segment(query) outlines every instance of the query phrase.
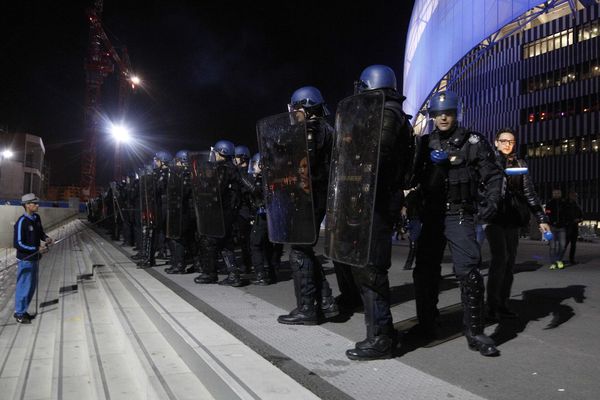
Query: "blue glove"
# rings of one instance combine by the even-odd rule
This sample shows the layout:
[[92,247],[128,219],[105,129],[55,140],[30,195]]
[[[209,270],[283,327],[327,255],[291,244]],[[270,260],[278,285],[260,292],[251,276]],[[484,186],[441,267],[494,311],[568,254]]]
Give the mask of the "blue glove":
[[432,150],[430,154],[430,158],[433,163],[436,164],[442,163],[448,159],[448,153],[442,150]]

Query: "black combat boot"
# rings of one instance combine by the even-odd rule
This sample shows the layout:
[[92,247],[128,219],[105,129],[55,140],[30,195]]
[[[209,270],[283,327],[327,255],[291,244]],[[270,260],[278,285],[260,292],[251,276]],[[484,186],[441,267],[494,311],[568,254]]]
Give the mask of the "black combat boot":
[[240,274],[240,270],[236,263],[235,254],[230,250],[226,249],[221,252],[223,259],[227,267],[228,273],[228,277],[219,282],[220,285],[224,285],[228,286],[239,287],[243,286],[247,281],[242,280]]
[[195,272],[200,273],[202,270],[202,259],[199,255],[195,255],[197,256],[194,256],[192,265],[187,269],[185,273],[191,273]]
[[384,278],[381,282],[388,285],[387,288],[383,286],[380,287],[382,294],[378,293],[371,289],[363,286],[361,289],[361,295],[364,306],[365,322],[367,333],[367,337],[362,341],[356,343],[355,348],[346,351],[346,356],[352,360],[364,361],[391,358],[396,345],[396,339],[397,335],[392,323],[392,318],[389,306],[389,282]]
[[209,284],[218,282],[217,265],[217,255],[216,251],[212,248],[207,247],[206,256],[203,258],[204,262],[201,266],[201,272],[198,277],[194,278],[194,282],[198,284]]
[[388,359],[393,357],[393,350],[396,344],[396,333],[393,327],[387,327],[383,328],[377,327],[372,327],[367,324],[367,337],[364,341],[357,342],[355,348],[347,350],[346,355],[350,360],[365,361],[384,359]]
[[290,265],[292,269],[292,276],[294,283],[294,288],[297,305],[297,307],[288,314],[279,316],[277,321],[282,324],[299,325],[317,325],[319,322],[319,315],[315,306],[316,300],[316,290],[313,280],[313,265],[309,259],[305,258],[303,254],[295,249],[290,252]]
[[282,315],[277,318],[278,322],[282,324],[297,325],[315,325],[319,324],[318,314],[314,305],[304,304],[297,308],[296,308],[286,315]]
[[180,262],[179,262],[174,265],[170,267],[165,269],[165,272],[168,274],[184,274],[186,273],[186,269],[184,264]]
[[215,274],[201,273],[200,275],[194,278],[194,282],[198,284],[208,284],[217,283],[218,281],[218,276],[215,272]]
[[219,285],[229,286],[236,287],[240,287],[244,285],[244,281],[241,279],[239,271],[233,271],[235,272],[230,272],[227,277],[219,282]]
[[255,278],[250,281],[253,285],[267,286],[271,284],[269,277],[266,272],[255,267],[255,270],[257,270]]
[[461,296],[463,307],[463,315],[464,333],[470,349],[475,351],[479,351],[482,356],[497,356],[501,353],[497,349],[493,340],[484,333],[484,307],[483,303],[484,291],[483,279],[478,269],[474,268],[463,279],[460,284],[461,290]]

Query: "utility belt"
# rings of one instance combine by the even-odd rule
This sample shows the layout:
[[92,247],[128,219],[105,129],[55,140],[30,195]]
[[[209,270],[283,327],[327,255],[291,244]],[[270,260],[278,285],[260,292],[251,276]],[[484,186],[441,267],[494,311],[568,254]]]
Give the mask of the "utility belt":
[[473,204],[469,202],[462,202],[458,203],[446,203],[446,215],[472,215],[476,214],[477,210]]

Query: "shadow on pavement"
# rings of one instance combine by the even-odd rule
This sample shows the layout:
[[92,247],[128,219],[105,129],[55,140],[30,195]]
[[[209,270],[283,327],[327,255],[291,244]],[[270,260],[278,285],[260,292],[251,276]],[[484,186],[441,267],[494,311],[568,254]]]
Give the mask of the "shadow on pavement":
[[519,333],[523,332],[530,321],[537,321],[550,315],[552,319],[545,329],[553,329],[561,325],[571,319],[575,314],[573,308],[561,303],[566,300],[572,298],[578,303],[583,303],[585,298],[585,285],[571,285],[563,288],[555,288],[533,289],[522,292],[522,300],[509,300],[510,309],[517,313],[519,317],[515,319],[501,321],[492,336],[498,345],[504,343],[517,337]]
[[437,320],[436,338],[429,338],[418,331],[418,321],[416,317],[397,322],[393,325],[401,335],[400,345],[396,350],[395,356],[399,357],[420,348],[431,348],[446,342],[457,338],[463,335],[462,330],[463,329],[462,322],[463,315],[462,304],[459,303],[439,309],[439,316]]

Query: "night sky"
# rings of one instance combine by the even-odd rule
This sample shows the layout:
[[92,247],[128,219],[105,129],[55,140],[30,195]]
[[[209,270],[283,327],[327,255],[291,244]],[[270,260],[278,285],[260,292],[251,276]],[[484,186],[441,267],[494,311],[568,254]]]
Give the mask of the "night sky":
[[[165,149],[173,153],[180,149],[205,150],[220,139],[227,139],[257,151],[255,125],[259,118],[285,111],[292,92],[300,86],[313,85],[321,90],[332,112],[342,98],[352,94],[354,82],[366,66],[373,64],[387,64],[395,70],[401,87],[404,47],[413,1],[309,2],[248,2],[242,7],[231,1],[218,2],[165,0],[145,1],[105,0],[102,18],[105,30],[115,47],[126,45],[135,71],[142,77],[145,86],[131,95],[126,119],[136,137],[148,145],[145,159],[150,160],[150,150]],[[43,137],[52,173],[50,179],[51,185],[78,184],[83,130],[85,74],[83,67],[86,54],[89,29],[85,15],[86,1],[20,1],[3,2],[0,6],[0,128],[10,131],[26,132]],[[102,134],[98,139],[97,182],[102,185],[112,178],[113,146],[109,134]],[[115,72],[107,77],[103,86],[103,112],[113,119],[117,118],[117,80]]]

